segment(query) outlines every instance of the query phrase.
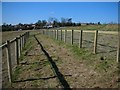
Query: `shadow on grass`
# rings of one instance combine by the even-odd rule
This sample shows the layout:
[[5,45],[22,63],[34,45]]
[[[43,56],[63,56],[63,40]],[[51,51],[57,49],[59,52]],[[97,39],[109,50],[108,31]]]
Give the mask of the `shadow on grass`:
[[[16,80],[12,82],[14,83],[24,82],[28,81],[41,80],[46,80],[56,78],[58,76],[52,76],[50,77],[38,78],[31,78],[23,80]],[[64,75],[67,76],[73,76],[71,75]]]
[[[115,47],[111,46],[98,43],[97,42],[98,45],[106,47],[112,48],[116,49],[118,47]],[[93,41],[83,40],[84,41],[90,43],[95,43]]]
[[20,65],[30,65],[37,64],[41,65],[46,63],[48,61],[44,61],[47,59],[42,59],[42,60],[35,62],[30,63],[30,62],[25,61],[20,63]]
[[[112,48],[117,49],[117,47],[112,46],[108,45],[100,44],[102,43],[98,43],[96,44],[104,47],[108,47],[114,49]],[[94,44],[94,41],[86,40],[81,40],[85,42]],[[74,41],[79,41],[79,39],[74,39]],[[72,37],[67,37],[69,39]]]
[[97,53],[108,53],[106,52],[110,53],[115,52],[118,50],[116,49],[117,50],[105,51],[97,51]]
[[70,90],[71,90],[71,89],[68,83],[65,79],[61,72],[59,70],[56,64],[45,50],[42,45],[36,37],[37,36],[34,36],[36,40],[40,46],[42,51],[43,51],[50,63],[53,69],[53,70],[55,73],[59,81],[63,87],[63,88],[67,89],[66,88]]
[[31,35],[31,36],[38,35],[42,34],[41,33],[40,31],[39,33],[37,32],[32,34]]
[[31,78],[23,80],[15,80],[14,83],[23,82],[29,81],[40,80],[41,79],[42,80],[46,80],[51,79],[56,77],[58,76],[52,76],[52,77],[40,78]]
[[[103,53],[109,53],[116,52],[117,51],[117,47],[115,47],[111,46],[98,43],[96,44],[104,47],[108,47],[114,50],[108,51],[100,51],[102,50],[98,51],[100,50],[97,51],[98,54]],[[88,43],[95,43],[93,41],[83,40],[84,41]]]

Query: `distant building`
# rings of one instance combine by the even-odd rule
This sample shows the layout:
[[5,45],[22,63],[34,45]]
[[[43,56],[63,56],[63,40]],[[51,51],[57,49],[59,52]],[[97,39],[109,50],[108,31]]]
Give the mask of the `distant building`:
[[37,25],[33,24],[32,23],[32,27],[35,27]]
[[28,29],[30,26],[27,26]]
[[22,31],[22,29],[18,29],[18,31]]
[[81,23],[81,25],[87,25],[87,23]]
[[36,25],[34,24],[30,25],[34,28],[32,29],[35,30]]
[[46,23],[46,25],[42,27],[45,28],[53,28],[53,24],[51,23]]

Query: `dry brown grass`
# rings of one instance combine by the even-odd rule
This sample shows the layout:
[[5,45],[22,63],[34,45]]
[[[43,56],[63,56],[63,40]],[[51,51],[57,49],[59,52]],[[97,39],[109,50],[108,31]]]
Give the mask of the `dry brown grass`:
[[[73,46],[67,45],[70,47],[64,46],[66,45],[62,42],[57,42],[54,40],[50,39],[50,38],[43,35],[37,35],[37,37],[39,40],[43,45],[45,49],[49,54],[52,58],[58,67],[60,71],[64,76],[67,75],[72,75],[70,76],[66,76],[65,78],[70,85],[70,87],[76,87],[80,88],[81,87],[88,88],[93,87],[91,88],[98,87],[103,87],[101,88],[108,87],[117,87],[117,81],[116,83],[117,77],[117,67],[116,62],[114,59],[114,57],[112,58],[111,59],[112,55],[116,54],[115,52],[104,54],[106,53],[103,53],[95,55],[91,54],[92,52],[87,51],[89,50],[84,51],[84,49],[79,49],[75,46]],[[30,65],[22,65],[15,68],[14,77],[14,79],[21,80],[29,80],[27,81],[26,81],[15,83],[14,82],[13,87],[35,87],[50,88],[57,87],[55,88],[61,87],[59,83],[56,79],[57,78],[51,70],[50,64],[45,56],[42,52],[39,46],[33,37],[30,40],[31,43],[30,44],[32,47],[28,52],[22,59],[24,61],[28,61],[26,62]],[[117,41],[116,40],[116,36],[102,35],[100,33],[99,38],[99,43],[105,44],[109,46],[110,45],[114,46]],[[25,32],[26,31],[22,31],[20,32],[4,32],[3,35],[3,41],[6,41],[7,39],[11,39]],[[4,80],[4,86],[6,87],[10,87],[7,80],[7,74],[6,61],[4,57],[3,58],[3,63],[5,67],[3,75],[6,80],[5,82]],[[109,51],[114,48],[102,46],[98,46],[98,48],[109,52]],[[109,30],[108,28],[112,28],[111,30],[116,29],[116,27],[115,25],[111,26],[107,25],[103,27],[107,29],[105,30]],[[88,39],[93,40],[93,35],[89,35],[85,34],[84,36],[84,40],[86,37],[87,41]],[[94,28],[99,28],[102,26],[98,26],[94,27],[92,24],[91,27],[81,27],[85,29],[86,28],[90,30]],[[89,43],[91,42],[83,42],[83,45],[87,47],[92,44]],[[47,80],[38,79],[39,78],[44,77],[42,78],[51,77],[51,76],[55,76],[55,77],[51,78]],[[31,35],[41,32],[39,30],[37,31],[30,31]],[[32,78],[38,78],[36,79],[38,80],[28,81]],[[103,61],[99,59],[102,55],[104,58],[104,60]],[[69,35],[67,38],[69,39],[68,42],[70,39]],[[79,37],[75,36],[76,39]],[[104,42],[106,39],[107,41],[108,42]],[[107,40],[109,39],[111,39],[111,41]],[[4,55],[2,56],[5,56],[5,53],[3,53]],[[107,54],[107,58],[106,56]],[[109,60],[108,58],[109,56]]]
[[64,29],[71,30],[69,29],[78,30],[95,30],[108,31],[117,31],[118,29],[118,25],[116,24],[108,24],[104,25],[85,25],[81,26],[69,27],[60,28],[60,29]]

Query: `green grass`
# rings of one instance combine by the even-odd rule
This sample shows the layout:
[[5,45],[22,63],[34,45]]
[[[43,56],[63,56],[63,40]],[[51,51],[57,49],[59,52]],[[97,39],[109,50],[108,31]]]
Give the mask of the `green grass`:
[[[80,48],[79,49],[78,44],[76,44],[72,45],[68,43],[64,43],[63,41],[55,40],[57,39],[52,39],[56,44],[67,49],[72,53],[75,58],[77,58],[77,60],[80,60],[89,67],[90,66],[91,66],[96,70],[102,72],[100,73],[105,73],[107,71],[111,71],[111,72],[115,71],[115,68],[117,64],[115,60],[109,60],[107,59],[101,60],[99,55],[95,54],[94,54],[88,50],[84,48]],[[16,80],[21,72],[23,70],[18,66],[14,72],[13,76],[14,78],[12,79]],[[30,46],[33,45],[32,40],[34,40],[34,38],[31,38],[30,41],[27,42],[25,48],[24,47],[23,51],[31,50],[29,49],[33,47]],[[32,82],[33,86],[37,87],[39,86],[39,82],[40,84],[45,82],[41,80],[39,81],[36,80]],[[35,63],[30,66],[31,68],[32,69],[33,69],[40,66],[40,65],[39,61],[38,63]],[[49,65],[49,61],[44,61],[42,65],[45,66]],[[46,39],[46,38],[48,39],[49,37],[45,35],[41,35],[42,37]],[[23,53],[23,57],[21,54],[21,59],[23,60],[25,58]],[[35,61],[40,59],[38,58],[40,57],[35,57],[35,59],[34,57]],[[41,74],[36,74],[37,77],[41,77]],[[60,60],[56,63],[62,64],[60,62],[58,62],[62,60]],[[52,56],[52,58],[57,58],[54,56]]]
[[[26,43],[25,46],[21,52],[21,54],[19,58],[20,61],[24,60],[26,56],[25,57],[25,53],[32,49],[32,38],[30,37]],[[22,69],[22,67],[21,66],[17,66],[14,71],[13,76],[13,80],[16,80],[17,79],[19,74],[21,73]]]
[[17,66],[15,69],[15,70],[12,77],[13,77],[13,81],[17,80],[19,76],[19,74],[20,74],[22,70],[20,66]]
[[113,65],[117,65],[116,61],[112,59],[109,59],[105,60],[107,59],[101,60],[101,59],[99,55],[98,54],[94,54],[90,51],[84,48],[80,48],[79,49],[78,44],[71,45],[70,43],[64,43],[64,42],[59,40],[53,39],[53,41],[59,45],[59,46],[67,48],[69,51],[70,49],[70,53],[71,51],[74,57],[75,58],[82,61],[88,66],[94,66],[92,67],[99,71],[103,71],[101,72],[108,70],[113,68],[111,67],[116,67]]
[[35,68],[39,66],[39,63],[34,63],[30,66],[33,68]]
[[73,44],[75,45],[67,45],[68,49],[69,47],[71,51],[71,53],[72,51],[75,56],[84,60],[89,60],[95,56],[94,54],[93,54],[89,51],[84,48],[79,48],[77,44]]
[[24,60],[25,57],[23,53],[22,53],[19,58],[20,61]]
[[65,43],[62,41],[58,41],[60,40],[53,39],[55,43],[57,43],[59,46],[67,48],[69,50],[71,50],[69,51],[73,54],[74,58],[78,58],[74,60],[79,60],[83,62],[81,63],[83,63],[89,68],[91,68],[97,72],[98,72],[102,75],[104,75],[102,76],[106,75],[104,78],[108,80],[111,80],[113,76],[119,75],[118,74],[118,65],[116,61],[117,60],[104,58],[104,60],[101,60],[101,58],[102,56],[98,54],[94,54],[90,51],[85,48],[80,48],[79,49],[78,44],[71,45],[70,43]]
[[101,69],[105,71],[106,71],[106,69],[110,67],[110,66],[106,60],[102,61],[100,63],[96,64],[96,69],[99,69],[97,70]]
[[27,41],[25,45],[25,48],[24,46],[21,52],[21,54],[19,60],[21,61],[25,59],[25,53],[29,52],[32,48],[32,40],[33,40],[31,36]]
[[[94,65],[92,66],[96,66],[93,68],[96,68],[98,70],[107,71],[113,67],[115,66],[113,65],[117,65],[116,61],[112,59],[109,59],[105,60],[107,59],[101,60],[99,56],[99,55],[94,54],[91,52],[83,48],[78,48],[78,46],[76,45],[68,46],[67,44],[68,48],[70,48],[71,52],[75,55],[74,56],[82,60],[83,61],[85,61],[86,65],[90,66]],[[97,62],[99,63],[96,63]]]
[[47,66],[51,63],[48,61],[44,61],[43,65],[46,66]]
[[68,49],[70,49],[70,50],[76,58],[80,58],[84,60],[92,60],[90,59],[95,58],[95,54],[94,54],[86,49],[84,48],[80,48],[79,49],[78,44],[76,44],[72,45],[68,43],[64,43],[63,41],[59,41],[55,39],[54,40],[55,44],[56,43],[60,46],[62,46]]
[[24,49],[23,47],[23,51],[29,50],[33,47],[32,46],[33,41],[32,43],[33,39],[31,36],[26,43]]
[[39,85],[38,86],[38,81],[36,80],[35,79],[32,83],[32,84],[34,87],[38,87]]
[[99,60],[99,64],[98,62],[95,66],[97,70],[101,71],[101,70],[106,72],[108,70],[112,70],[114,68],[118,69],[117,68],[117,62],[114,62],[116,61],[112,59],[109,59],[105,60]]

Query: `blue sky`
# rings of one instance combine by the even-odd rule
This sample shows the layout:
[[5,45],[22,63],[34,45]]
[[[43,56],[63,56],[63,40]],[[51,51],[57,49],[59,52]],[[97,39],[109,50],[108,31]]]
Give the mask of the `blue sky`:
[[68,18],[72,18],[72,21],[75,22],[98,22],[100,21],[101,23],[118,22],[118,3],[116,2],[2,2],[2,23],[14,24],[23,23],[34,23],[38,21],[39,20],[48,20],[49,17],[54,17],[58,19],[60,22],[61,18],[61,17]]

